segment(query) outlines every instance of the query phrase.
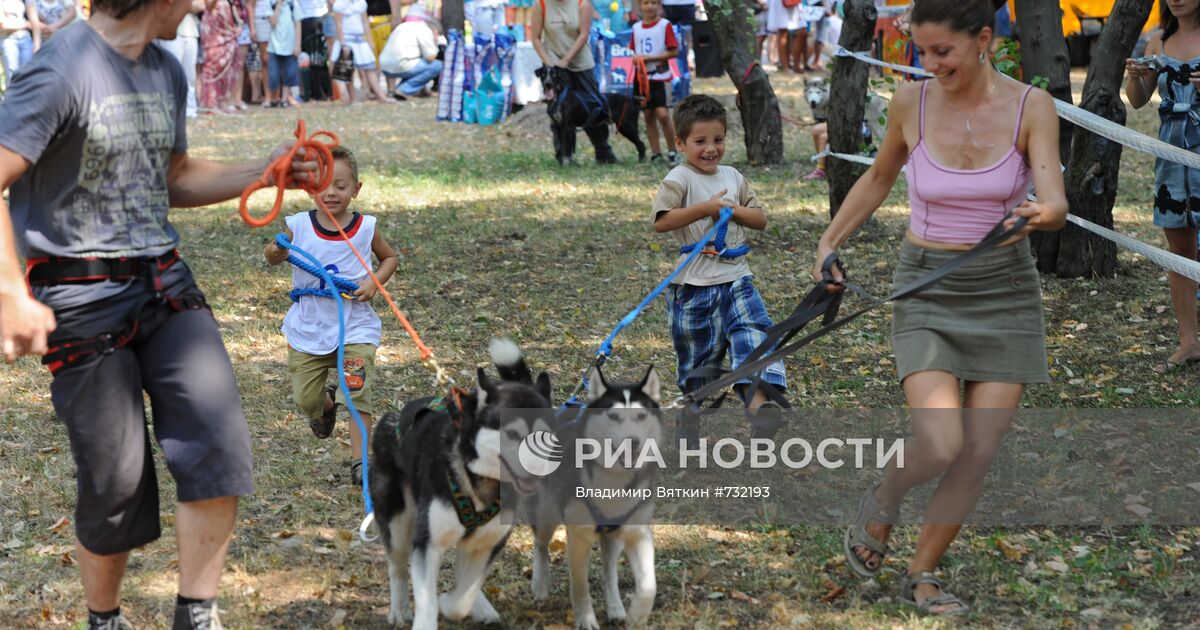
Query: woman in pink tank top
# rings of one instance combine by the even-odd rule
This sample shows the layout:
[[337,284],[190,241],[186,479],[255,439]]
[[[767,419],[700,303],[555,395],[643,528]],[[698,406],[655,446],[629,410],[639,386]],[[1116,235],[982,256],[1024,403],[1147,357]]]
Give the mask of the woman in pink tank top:
[[[900,87],[891,103],[887,131],[874,165],[858,180],[818,244],[817,267],[880,207],[905,166],[912,215],[894,280],[898,286],[909,284],[980,240],[997,222],[1014,215],[1028,218],[1028,225],[1010,241],[981,255],[920,295],[896,303],[893,316],[893,344],[899,376],[913,423],[913,436],[905,442],[904,468],[888,467],[883,480],[863,497],[856,522],[845,532],[844,545],[848,563],[863,576],[877,575],[889,550],[886,543],[905,495],[914,487],[940,477],[927,509],[916,548],[900,587],[900,598],[933,615],[967,612],[967,603],[945,591],[933,572],[980,495],[984,479],[1028,383],[1048,382],[1040,283],[1025,236],[1036,230],[1057,230],[1064,224],[1067,206],[1059,163],[1058,122],[1051,96],[996,73],[988,61],[996,4],[991,0],[916,0],[912,13],[912,35],[925,68],[936,78]],[[1026,201],[1030,181],[1035,185],[1039,202]]]

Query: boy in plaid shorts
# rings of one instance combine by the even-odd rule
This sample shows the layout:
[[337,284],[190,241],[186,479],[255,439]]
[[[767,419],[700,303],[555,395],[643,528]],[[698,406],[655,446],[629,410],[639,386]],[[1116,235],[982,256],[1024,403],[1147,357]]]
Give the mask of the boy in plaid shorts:
[[[720,368],[727,350],[731,355],[731,364],[734,369],[765,339],[772,321],[758,292],[753,285],[753,276],[743,253],[735,251],[746,243],[745,228],[763,230],[767,223],[765,213],[747,179],[733,167],[719,165],[725,151],[726,113],[724,106],[707,95],[692,95],[681,101],[674,112],[675,146],[686,160],[671,170],[660,185],[652,209],[655,232],[670,232],[682,247],[694,245],[711,229],[723,206],[734,209],[721,253],[704,253],[683,270],[671,287],[668,316],[677,357],[678,385],[684,393],[695,390],[712,378],[694,375],[702,368]],[[782,409],[759,389],[746,401],[747,379],[734,385],[752,414],[752,437],[772,437],[782,424]],[[764,386],[786,392],[786,379],[782,361],[768,366],[761,375]],[[713,244],[702,243],[707,250]]]

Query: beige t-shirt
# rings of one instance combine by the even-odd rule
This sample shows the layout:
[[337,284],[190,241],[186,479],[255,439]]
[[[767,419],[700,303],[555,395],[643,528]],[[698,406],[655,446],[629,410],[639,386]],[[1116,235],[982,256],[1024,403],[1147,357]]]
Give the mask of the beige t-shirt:
[[[558,61],[570,50],[580,33],[580,8],[585,0],[540,0],[539,4],[543,11],[543,20],[542,41],[547,52],[554,61]],[[568,63],[567,69],[575,72],[591,70],[595,64],[590,46],[586,43]],[[586,26],[590,29],[590,24]]]
[[[762,207],[748,181],[742,174],[732,167],[719,165],[717,173],[708,175],[685,162],[671,170],[660,185],[652,207],[652,223],[662,213],[678,208],[690,206],[710,199],[723,190],[727,191],[722,198],[730,203],[748,207]],[[734,259],[724,259],[714,255],[702,254],[683,270],[672,283],[681,285],[708,286],[731,282],[752,273],[744,256]],[[710,218],[705,218],[671,232],[678,244],[684,245],[700,241],[716,222]],[[745,227],[730,220],[726,233],[725,246],[731,249],[746,243]],[[687,256],[681,255],[679,263]]]

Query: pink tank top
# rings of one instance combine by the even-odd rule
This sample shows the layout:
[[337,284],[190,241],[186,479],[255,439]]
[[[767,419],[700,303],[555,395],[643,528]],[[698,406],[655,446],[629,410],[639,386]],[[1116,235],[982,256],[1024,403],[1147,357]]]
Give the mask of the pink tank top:
[[1019,105],[1010,149],[999,161],[990,166],[978,169],[955,169],[940,165],[932,159],[924,142],[926,81],[921,88],[919,122],[919,142],[908,158],[906,172],[911,209],[910,228],[915,235],[928,241],[959,244],[973,244],[981,240],[1002,217],[1025,200],[1030,182],[1030,168],[1016,147],[1025,103],[1032,86],[1026,89]]

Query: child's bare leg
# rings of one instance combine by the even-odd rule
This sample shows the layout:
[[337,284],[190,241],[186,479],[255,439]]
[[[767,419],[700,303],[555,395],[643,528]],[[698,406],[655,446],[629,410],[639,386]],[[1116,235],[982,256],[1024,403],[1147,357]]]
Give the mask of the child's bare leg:
[[655,115],[657,110],[647,110],[645,114],[646,130],[652,157],[661,154],[659,140],[656,117]]
[[[828,130],[827,123],[817,123],[812,127],[811,132],[816,153],[819,154],[824,151],[828,144]],[[809,173],[803,178],[807,180],[820,179],[825,178],[826,159],[823,157],[817,159],[814,170]]]
[[341,94],[343,102],[348,105],[354,104],[356,98],[353,82],[335,81]]
[[378,98],[380,103],[387,103],[392,102],[380,86],[380,77],[378,69],[362,70],[363,81],[368,84],[370,92]]
[[259,73],[259,79],[261,82],[261,90],[268,102],[273,99],[273,94],[269,88],[270,83],[269,70],[269,55],[267,43],[260,43],[258,50],[261,63],[261,69]]
[[357,423],[351,420],[350,434],[351,438],[352,457],[356,460],[361,457],[363,441],[369,438],[373,425],[373,419],[371,415],[366,413],[359,413],[367,433],[365,437],[360,430]]

